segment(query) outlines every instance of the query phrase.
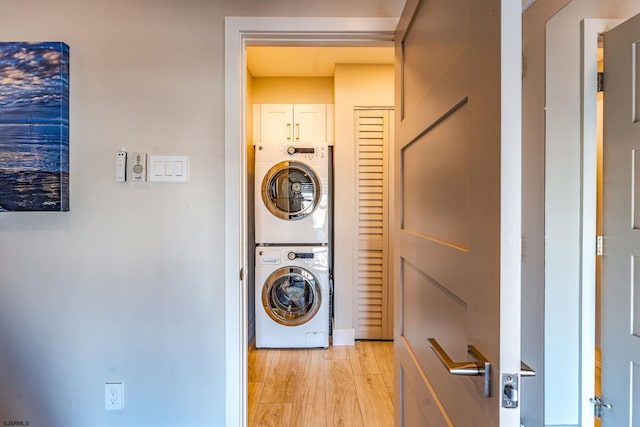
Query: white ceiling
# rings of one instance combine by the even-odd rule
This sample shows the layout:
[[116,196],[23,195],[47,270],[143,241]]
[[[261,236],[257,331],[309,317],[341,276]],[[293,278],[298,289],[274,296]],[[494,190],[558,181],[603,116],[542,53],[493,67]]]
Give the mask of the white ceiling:
[[259,47],[247,47],[247,64],[249,72],[255,77],[330,77],[334,75],[335,64],[394,64],[394,52],[392,47]]

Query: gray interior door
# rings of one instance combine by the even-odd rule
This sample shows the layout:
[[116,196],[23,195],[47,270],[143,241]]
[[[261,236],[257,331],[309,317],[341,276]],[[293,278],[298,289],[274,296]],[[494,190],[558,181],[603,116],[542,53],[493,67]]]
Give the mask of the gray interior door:
[[612,405],[611,409],[603,409],[602,426],[607,427],[640,426],[640,84],[640,14],[606,33],[604,48],[605,52],[604,131],[603,159],[604,185],[603,193],[604,203],[603,223],[604,241],[602,300],[602,381],[603,400]]
[[[520,42],[519,28],[506,27],[501,17],[508,2],[497,0],[408,0],[400,20],[396,40],[396,135],[394,145],[394,224],[392,229],[395,301],[395,405],[397,426],[519,426],[519,408],[501,410],[500,369],[506,364],[520,368],[520,164],[519,150],[520,126],[520,51],[513,52],[511,68],[505,68],[505,38]],[[469,351],[472,345],[492,363],[488,397],[485,393],[485,376],[451,376],[434,349],[441,348],[455,362],[478,362],[481,358]],[[519,23],[521,10],[509,11],[512,22]],[[505,112],[513,113],[513,118],[505,120]],[[515,86],[507,91],[504,86],[509,83]]]

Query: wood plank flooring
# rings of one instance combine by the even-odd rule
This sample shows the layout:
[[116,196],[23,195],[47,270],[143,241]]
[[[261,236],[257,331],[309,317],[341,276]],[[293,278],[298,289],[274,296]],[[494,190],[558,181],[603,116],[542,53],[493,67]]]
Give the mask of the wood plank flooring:
[[250,347],[248,357],[249,426],[288,427],[331,427],[335,426],[354,427],[382,427],[393,426],[393,343],[388,341],[359,341],[353,346],[331,347],[327,349],[257,349]]

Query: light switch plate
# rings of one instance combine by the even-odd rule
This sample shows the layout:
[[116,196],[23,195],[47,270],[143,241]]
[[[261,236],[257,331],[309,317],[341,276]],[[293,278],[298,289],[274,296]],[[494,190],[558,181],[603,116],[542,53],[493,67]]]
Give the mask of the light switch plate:
[[162,182],[189,182],[189,156],[162,156],[150,155],[148,164],[149,166],[149,181]]

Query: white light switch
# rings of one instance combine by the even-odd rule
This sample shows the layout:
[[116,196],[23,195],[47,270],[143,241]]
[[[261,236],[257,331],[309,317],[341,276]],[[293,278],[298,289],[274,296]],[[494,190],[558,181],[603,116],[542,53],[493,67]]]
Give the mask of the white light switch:
[[[152,175],[155,176],[164,176],[164,163],[161,161],[157,161],[157,160],[153,162],[154,166],[154,171]],[[155,156],[151,156],[152,158]]]
[[174,176],[174,171],[173,173],[174,167],[173,169],[174,163],[175,162],[168,160],[166,161],[165,162],[165,171],[164,175],[167,176]]
[[149,175],[149,180],[157,182],[188,182],[189,178],[189,160],[187,156],[155,156],[151,155],[149,158],[149,164],[151,169]]

